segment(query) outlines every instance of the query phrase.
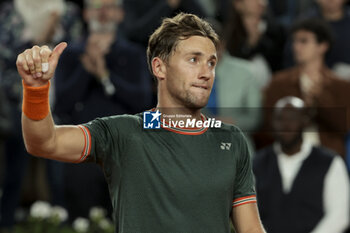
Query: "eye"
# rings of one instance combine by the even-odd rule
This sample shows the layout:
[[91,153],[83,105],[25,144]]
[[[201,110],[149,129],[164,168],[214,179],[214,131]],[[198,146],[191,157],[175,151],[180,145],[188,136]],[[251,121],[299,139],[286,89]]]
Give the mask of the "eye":
[[214,61],[209,61],[208,64],[210,67],[215,67],[216,66],[216,62]]
[[192,63],[193,63],[197,62],[197,58],[195,57],[191,58],[189,61]]

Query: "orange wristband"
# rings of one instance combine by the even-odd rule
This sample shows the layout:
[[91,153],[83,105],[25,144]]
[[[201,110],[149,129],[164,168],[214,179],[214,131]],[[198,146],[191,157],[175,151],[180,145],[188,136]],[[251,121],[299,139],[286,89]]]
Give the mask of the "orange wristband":
[[49,102],[49,96],[50,82],[43,86],[37,87],[33,87],[26,85],[22,80],[23,86],[23,99],[22,110],[25,116],[32,120],[41,120],[45,118],[49,113],[50,109]]

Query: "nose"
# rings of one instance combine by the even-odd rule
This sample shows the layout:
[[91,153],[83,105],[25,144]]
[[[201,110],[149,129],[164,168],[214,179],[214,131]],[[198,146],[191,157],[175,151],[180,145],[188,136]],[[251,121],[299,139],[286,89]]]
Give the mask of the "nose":
[[207,81],[214,78],[215,74],[215,70],[214,68],[209,66],[208,64],[204,64],[201,68],[201,72],[199,76],[199,78],[204,80]]

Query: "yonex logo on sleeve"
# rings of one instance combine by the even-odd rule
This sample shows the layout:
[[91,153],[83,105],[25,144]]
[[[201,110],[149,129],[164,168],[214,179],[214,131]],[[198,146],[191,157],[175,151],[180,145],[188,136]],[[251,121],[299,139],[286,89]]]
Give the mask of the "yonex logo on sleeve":
[[158,109],[156,112],[152,111],[145,111],[143,114],[143,128],[146,129],[159,129],[161,127],[160,122],[160,118],[161,114]]
[[221,142],[221,144],[220,148],[223,150],[230,150],[231,146],[231,143],[227,143]]

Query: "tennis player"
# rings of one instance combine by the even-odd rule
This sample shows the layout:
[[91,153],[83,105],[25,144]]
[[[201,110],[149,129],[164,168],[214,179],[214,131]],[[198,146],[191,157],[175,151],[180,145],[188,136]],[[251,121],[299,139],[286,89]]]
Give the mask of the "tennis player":
[[23,109],[22,126],[26,149],[33,155],[56,160],[75,163],[94,162],[101,165],[108,183],[113,207],[116,227],[115,231],[121,233],[230,233],[230,219],[238,233],[264,233],[258,214],[249,150],[246,141],[240,130],[231,125],[221,124],[221,128],[201,127],[178,127],[180,121],[193,120],[200,123],[208,120],[200,111],[206,105],[213,85],[217,60],[218,37],[208,23],[194,15],[181,13],[173,18],[164,19],[161,26],[150,36],[147,54],[150,69],[158,83],[158,105],[150,113],[154,121],[173,115],[172,120],[179,123],[171,126],[164,121],[159,129],[145,129],[143,114],[114,116],[97,119],[85,124],[74,126],[56,126],[50,112],[48,96],[50,80],[53,76],[60,56],[68,44],[60,43],[52,51],[46,46],[35,46],[18,55],[17,64],[18,71],[23,80]]

